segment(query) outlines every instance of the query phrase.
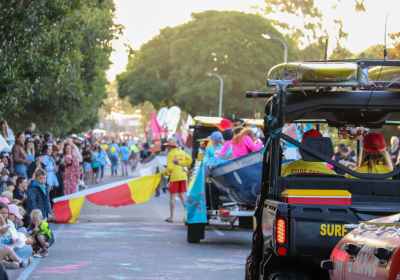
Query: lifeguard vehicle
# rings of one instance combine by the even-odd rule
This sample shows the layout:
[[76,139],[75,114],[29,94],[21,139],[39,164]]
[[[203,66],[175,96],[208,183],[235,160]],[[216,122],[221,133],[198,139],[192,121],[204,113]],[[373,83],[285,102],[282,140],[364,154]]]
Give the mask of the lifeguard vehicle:
[[[332,138],[324,137],[301,143],[281,132],[285,124],[296,123],[312,125],[316,129],[334,131],[352,130],[357,127],[363,127],[372,130],[383,130],[389,126],[398,126],[400,119],[400,61],[364,60],[351,61],[314,62],[281,64],[271,69],[267,82],[269,91],[263,93],[257,92],[248,92],[248,97],[266,99],[265,122],[266,149],[264,154],[261,192],[255,213],[256,222],[251,253],[246,262],[246,280],[262,280],[329,279],[329,273],[320,267],[321,261],[328,259],[334,247],[349,231],[346,225],[354,224],[400,212],[400,181],[396,179],[400,171],[398,167],[392,173],[378,175],[357,173],[332,159],[333,149]],[[304,161],[324,162],[336,170],[348,175],[300,174],[282,177],[282,143],[289,143],[297,147],[303,156]],[[338,276],[333,279],[370,279],[368,278],[342,278]]]

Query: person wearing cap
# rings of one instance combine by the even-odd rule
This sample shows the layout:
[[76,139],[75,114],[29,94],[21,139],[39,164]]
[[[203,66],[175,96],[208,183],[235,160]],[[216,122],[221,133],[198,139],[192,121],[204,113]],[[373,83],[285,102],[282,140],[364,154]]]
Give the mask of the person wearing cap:
[[165,175],[169,176],[169,181],[170,203],[170,216],[164,221],[171,223],[174,221],[175,207],[176,196],[178,196],[183,206],[184,206],[184,197],[186,192],[187,186],[187,181],[188,177],[185,168],[188,168],[192,163],[192,158],[185,152],[177,146],[176,141],[171,140],[164,144],[168,150],[167,161],[167,166],[164,172]]
[[[282,167],[281,175],[284,177],[286,176],[300,174],[319,174],[336,175],[336,173],[328,167],[326,163],[317,161],[307,161],[300,159],[287,164]],[[320,132],[316,129],[312,129],[307,131],[303,134],[302,143],[304,144],[305,139],[310,138],[321,138],[322,136]]]
[[10,204],[8,205],[9,211],[9,220],[12,221],[18,231],[21,229],[23,230],[21,231],[26,231],[26,228],[24,228],[23,216],[21,215],[21,211],[19,207],[15,204]]
[[392,161],[390,155],[387,150],[386,142],[383,134],[378,132],[371,132],[364,136],[363,143],[363,150],[361,154],[359,164],[355,171],[359,173],[382,174],[388,173],[393,171],[393,166]]
[[224,141],[222,133],[219,131],[214,131],[209,137],[211,141],[210,142],[207,146],[205,150],[205,160],[210,163],[215,159],[216,155],[221,149]]
[[218,125],[217,126],[218,129],[222,132],[226,131],[224,130],[232,129],[233,127],[233,123],[229,119],[223,118],[222,119]]
[[[22,268],[27,266],[30,262],[30,256],[32,256],[32,247],[26,244],[27,239],[24,234],[19,234],[16,229],[14,223],[9,219],[10,213],[9,206],[3,203],[0,203],[0,258],[7,268]],[[6,253],[8,257],[7,261],[4,260],[4,253]],[[8,252],[4,252],[3,249],[8,249]]]

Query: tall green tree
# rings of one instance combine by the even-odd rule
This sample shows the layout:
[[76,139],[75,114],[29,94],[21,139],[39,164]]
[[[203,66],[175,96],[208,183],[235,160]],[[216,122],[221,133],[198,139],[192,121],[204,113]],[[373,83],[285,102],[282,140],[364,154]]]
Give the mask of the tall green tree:
[[[126,71],[118,76],[119,93],[121,97],[128,96],[134,105],[148,100],[157,107],[173,104],[177,104],[184,110],[193,114],[217,114],[219,82],[216,78],[206,76],[208,72],[216,72],[224,78],[224,111],[227,115],[239,112],[244,116],[251,116],[258,104],[244,98],[244,91],[251,89],[260,89],[264,87],[266,73],[269,68],[283,60],[283,49],[281,44],[274,40],[265,40],[261,34],[268,33],[271,37],[282,38],[281,34],[273,27],[267,19],[257,15],[234,12],[226,12],[208,11],[193,14],[190,22],[174,28],[163,29],[160,34],[144,45],[138,50],[131,53]],[[289,44],[289,55],[292,59],[296,54],[295,47],[291,40],[286,39]]]
[[113,23],[114,5],[112,0],[87,0],[83,1],[75,0],[11,0],[0,2],[0,110],[2,117],[8,119],[12,126],[22,130],[28,122],[35,122],[41,130],[50,130],[57,134],[63,134],[88,128],[96,122],[98,109],[105,95],[106,78],[105,73],[109,65],[109,56],[112,50],[110,41],[117,35],[120,28]]

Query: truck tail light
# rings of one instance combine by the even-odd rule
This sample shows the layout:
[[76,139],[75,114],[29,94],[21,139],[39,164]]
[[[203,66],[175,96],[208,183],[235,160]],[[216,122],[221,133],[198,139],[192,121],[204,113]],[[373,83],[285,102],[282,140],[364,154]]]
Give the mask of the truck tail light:
[[278,218],[276,221],[276,240],[277,244],[282,245],[286,243],[287,243],[287,225],[286,220],[282,218]]

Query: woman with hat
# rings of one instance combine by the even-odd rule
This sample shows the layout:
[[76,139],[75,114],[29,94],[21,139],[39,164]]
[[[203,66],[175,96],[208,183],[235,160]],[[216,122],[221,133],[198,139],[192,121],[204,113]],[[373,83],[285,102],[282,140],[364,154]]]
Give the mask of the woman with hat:
[[387,148],[384,136],[382,133],[375,132],[371,132],[364,136],[363,145],[363,151],[362,151],[359,164],[355,171],[360,173],[383,174],[391,172],[393,169],[393,167],[390,155],[387,150]]
[[185,152],[177,146],[176,141],[171,140],[164,144],[168,148],[167,162],[167,166],[165,171],[165,175],[169,176],[170,207],[170,216],[164,221],[171,223],[174,221],[174,217],[176,196],[178,196],[184,207],[184,197],[186,192],[187,184],[187,173],[185,169],[190,166],[192,162],[192,158]]
[[217,158],[225,160],[228,160],[232,158],[232,140],[234,136],[235,132],[241,131],[242,127],[233,128],[233,124],[230,120],[224,119],[223,119],[218,127],[219,128],[221,132],[223,137],[224,143],[221,148],[216,154]]
[[221,149],[224,141],[222,133],[219,131],[214,131],[210,136],[211,143],[206,147],[205,154],[205,158],[208,162],[209,164],[213,162],[216,156],[216,152],[217,154]]

